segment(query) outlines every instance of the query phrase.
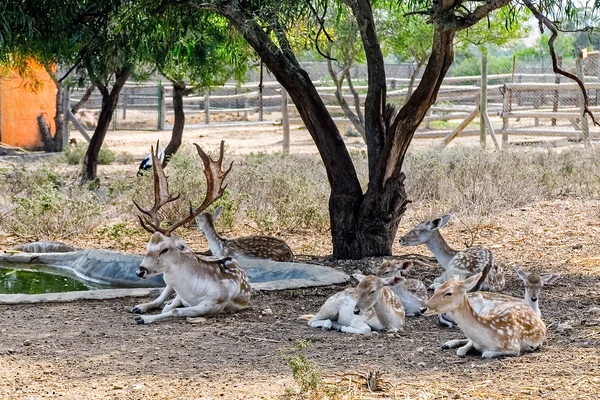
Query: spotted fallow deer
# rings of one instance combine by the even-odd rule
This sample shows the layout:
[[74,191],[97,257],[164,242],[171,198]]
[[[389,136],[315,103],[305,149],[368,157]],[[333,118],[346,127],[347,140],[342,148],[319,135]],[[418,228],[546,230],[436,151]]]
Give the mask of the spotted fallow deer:
[[[422,315],[420,311],[428,297],[427,289],[421,280],[413,279],[407,279],[403,282],[391,287],[392,291],[399,297],[403,305],[407,317],[418,316]],[[412,268],[413,264],[411,260],[406,260],[400,263],[396,263],[391,261],[385,261],[378,269],[376,275],[381,278],[390,278],[396,276],[407,276],[408,271]]]
[[278,261],[291,262],[293,259],[293,253],[291,249],[283,240],[269,236],[259,235],[226,239],[219,235],[215,228],[215,222],[221,214],[223,210],[223,206],[219,206],[210,213],[204,213],[196,217],[197,226],[199,231],[203,232],[208,242],[210,250],[214,256],[223,257],[227,256],[235,258],[252,258],[267,259]]
[[425,303],[425,307],[422,311],[426,316],[450,313],[468,339],[460,340],[452,340],[446,343],[441,347],[446,349],[458,347],[457,356],[464,356],[473,348],[481,352],[484,359],[499,356],[517,356],[526,351],[532,351],[540,347],[545,337],[546,327],[544,323],[527,304],[521,301],[517,302],[501,302],[489,308],[485,314],[479,313],[472,307],[467,295],[467,290],[474,286],[481,276],[480,272],[462,281],[455,276],[438,287],[431,298]]
[[362,280],[355,288],[349,288],[328,298],[316,315],[304,315],[298,319],[307,320],[309,326],[325,330],[334,329],[347,333],[362,334],[369,334],[372,330],[394,332],[401,331],[403,328],[405,315],[402,303],[390,288],[404,281],[405,277],[397,276],[383,279],[373,275],[361,276]]
[[454,275],[458,275],[461,280],[478,273],[482,273],[481,280],[474,285],[473,291],[484,290],[498,292],[504,288],[505,282],[504,275],[501,267],[496,263],[495,258],[490,251],[482,247],[471,247],[458,251],[451,248],[440,234],[439,229],[447,225],[452,215],[447,214],[439,218],[422,222],[400,239],[400,244],[404,246],[414,246],[425,244],[435,257],[444,270],[443,274],[435,280],[429,288],[434,289],[449,279]]
[[177,200],[179,196],[173,197],[168,192],[167,179],[156,154],[152,148],[155,201],[151,209],[145,210],[134,199],[134,203],[141,213],[138,217],[143,228],[152,234],[147,247],[147,253],[135,273],[143,279],[162,273],[167,286],[156,300],[150,303],[136,305],[131,310],[135,315],[158,309],[165,300],[175,292],[176,296],[172,302],[164,307],[161,314],[144,316],[136,315],[134,320],[140,325],[171,317],[197,317],[214,315],[222,311],[235,312],[248,306],[251,293],[251,289],[246,273],[235,261],[228,257],[203,257],[195,254],[173,231],[177,228],[191,221],[222,195],[224,188],[222,184],[232,165],[223,172],[222,167],[225,142],[221,142],[219,159],[214,161],[195,143],[196,149],[204,165],[204,172],[207,182],[206,194],[200,206],[194,209],[190,206],[189,215],[168,227],[162,227],[158,212],[161,207],[170,202]]

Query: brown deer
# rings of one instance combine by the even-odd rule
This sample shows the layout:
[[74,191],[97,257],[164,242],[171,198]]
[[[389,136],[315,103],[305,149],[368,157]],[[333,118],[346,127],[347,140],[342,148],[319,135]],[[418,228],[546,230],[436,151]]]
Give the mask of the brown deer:
[[425,307],[422,311],[426,316],[446,313],[450,313],[468,339],[462,340],[452,340],[444,344],[442,348],[458,348],[457,356],[465,356],[472,348],[482,352],[482,358],[489,358],[499,356],[518,356],[524,351],[532,351],[540,347],[545,337],[546,327],[544,323],[527,304],[521,301],[508,301],[495,304],[489,303],[485,313],[478,312],[473,308],[466,292],[475,285],[481,277],[479,273],[461,281],[455,276],[438,287],[431,298],[425,303]]
[[174,197],[169,194],[167,180],[157,154],[152,150],[155,200],[151,209],[145,210],[134,199],[134,203],[142,215],[137,215],[143,228],[152,234],[147,247],[147,253],[135,273],[143,279],[162,273],[167,286],[156,300],[150,303],[136,305],[130,310],[138,315],[159,308],[164,301],[175,292],[176,296],[172,302],[164,307],[161,314],[144,316],[136,315],[135,320],[139,325],[171,317],[196,317],[213,315],[223,311],[235,312],[248,306],[251,293],[251,289],[246,273],[235,261],[228,257],[204,257],[194,254],[183,240],[173,233],[175,229],[193,220],[223,194],[223,181],[231,169],[232,163],[227,170],[223,171],[222,166],[225,142],[221,141],[219,160],[214,161],[198,145],[194,144],[204,165],[204,172],[207,182],[206,194],[201,204],[195,209],[190,206],[189,215],[170,226],[163,228],[158,213],[159,209],[167,203],[177,200],[179,196]]
[[447,225],[452,215],[448,214],[438,218],[422,222],[400,239],[400,244],[404,246],[414,246],[425,244],[435,257],[444,270],[443,274],[434,280],[434,282],[429,288],[434,289],[449,279],[454,275],[458,275],[461,280],[478,273],[482,273],[481,280],[474,285],[473,291],[484,290],[498,292],[504,288],[505,281],[502,269],[496,262],[492,253],[487,249],[480,247],[471,247],[458,251],[451,248],[440,234],[439,229]]
[[[407,279],[403,282],[391,287],[391,290],[400,298],[407,316],[421,316],[420,310],[423,306],[428,297],[427,289],[421,280],[413,279]],[[390,261],[385,261],[378,269],[376,275],[381,278],[390,278],[396,276],[408,276],[407,272],[412,268],[413,264],[411,260],[406,260],[401,263],[397,263]]]
[[249,258],[268,259],[276,261],[291,262],[293,259],[293,253],[290,247],[282,240],[274,237],[261,235],[242,237],[227,239],[219,235],[215,228],[215,222],[221,214],[223,210],[223,206],[219,206],[210,213],[204,213],[196,217],[197,226],[199,231],[203,232],[209,244],[209,248],[214,256],[223,257],[227,256],[235,258]]
[[344,290],[329,297],[316,315],[305,315],[298,318],[302,320],[308,320],[309,326],[325,330],[334,329],[347,333],[362,334],[367,334],[374,330],[384,330],[390,332],[396,332],[403,329],[405,315],[402,303],[390,288],[405,281],[405,277],[397,276],[384,279],[371,275],[362,278],[357,287]]

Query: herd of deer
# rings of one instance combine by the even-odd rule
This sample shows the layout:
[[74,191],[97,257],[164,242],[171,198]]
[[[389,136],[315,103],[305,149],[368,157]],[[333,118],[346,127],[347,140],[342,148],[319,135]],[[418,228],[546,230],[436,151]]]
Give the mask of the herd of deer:
[[[448,223],[450,215],[422,222],[399,240],[402,246],[426,245],[445,271],[429,286],[435,291],[430,298],[422,281],[405,277],[412,266],[411,260],[400,263],[384,262],[374,275],[354,275],[359,285],[335,294],[328,298],[316,315],[300,315],[299,320],[308,320],[308,325],[326,330],[333,329],[348,333],[365,334],[373,330],[395,332],[402,330],[406,316],[437,315],[440,323],[451,327],[457,324],[467,338],[446,342],[442,348],[458,348],[457,355],[464,356],[472,349],[479,351],[484,358],[506,355],[516,356],[525,351],[532,351],[540,347],[547,331],[539,310],[539,297],[542,286],[554,282],[559,276],[550,274],[538,275],[515,268],[516,273],[525,285],[525,300],[498,293],[505,285],[504,273],[489,250],[479,247],[470,247],[460,251],[452,249],[438,231]],[[248,306],[252,289],[247,276],[235,259],[260,258],[291,262],[293,254],[289,246],[281,240],[266,236],[256,236],[226,239],[217,234],[214,224],[222,211],[222,206],[209,213],[203,212],[224,193],[223,181],[231,169],[232,163],[223,171],[224,142],[221,142],[219,159],[214,160],[194,143],[203,164],[207,185],[205,198],[197,208],[190,206],[188,215],[167,227],[163,225],[158,212],[162,206],[178,199],[169,193],[167,179],[153,148],[154,206],[146,210],[134,201],[141,214],[139,218],[142,227],[152,234],[145,257],[135,272],[142,280],[162,273],[167,286],[156,300],[132,307],[136,323],[145,324],[169,317],[205,317],[224,311],[235,312]],[[196,255],[173,231],[194,219],[208,240],[211,256]],[[163,308],[161,314],[141,315],[160,308],[173,293],[176,297]]]

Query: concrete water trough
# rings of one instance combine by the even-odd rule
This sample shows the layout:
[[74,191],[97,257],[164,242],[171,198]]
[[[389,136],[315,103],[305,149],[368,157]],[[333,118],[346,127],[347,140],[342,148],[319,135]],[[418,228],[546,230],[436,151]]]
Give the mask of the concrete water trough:
[[[161,275],[144,280],[136,276],[135,272],[144,256],[104,250],[90,249],[75,249],[52,243],[35,243],[20,247],[26,251],[6,252],[0,255],[0,264],[18,269],[28,269],[28,266],[37,265],[56,274],[75,277],[91,288],[102,288],[88,291],[36,294],[0,294],[0,304],[5,304],[44,301],[68,301],[78,299],[101,299],[128,296],[145,296],[159,291],[165,284]],[[245,269],[253,289],[268,291],[323,286],[347,282],[350,278],[347,274],[329,267],[311,264],[252,259],[237,259],[238,263]],[[42,249],[47,252],[35,252]]]

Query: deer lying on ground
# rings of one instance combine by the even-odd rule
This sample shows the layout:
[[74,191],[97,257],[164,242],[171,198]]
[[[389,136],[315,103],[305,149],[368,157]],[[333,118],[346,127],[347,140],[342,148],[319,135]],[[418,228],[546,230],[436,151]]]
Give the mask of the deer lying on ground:
[[446,349],[458,347],[457,356],[464,356],[473,348],[481,352],[484,359],[499,356],[518,356],[524,351],[532,351],[540,347],[545,337],[546,327],[544,323],[527,304],[521,301],[513,302],[501,302],[489,307],[485,314],[479,313],[472,307],[467,295],[467,291],[474,286],[481,277],[480,273],[461,281],[455,276],[438,287],[431,298],[425,303],[425,307],[422,311],[426,316],[450,313],[468,339],[460,340],[452,340],[446,343],[441,347]]
[[480,247],[471,247],[458,251],[451,248],[440,234],[439,229],[447,225],[452,215],[447,214],[439,218],[422,222],[400,239],[400,244],[404,246],[416,246],[424,243],[433,254],[444,270],[443,274],[434,280],[434,282],[429,288],[434,289],[449,279],[454,275],[458,275],[461,280],[478,273],[481,273],[481,280],[474,285],[473,291],[484,290],[498,292],[504,288],[505,282],[502,268],[496,264],[493,254],[487,249]]
[[[391,286],[391,290],[399,297],[403,305],[407,317],[422,315],[420,311],[428,297],[426,288],[422,281],[415,279],[406,279],[404,282]],[[413,263],[407,260],[400,263],[395,263],[391,261],[385,261],[378,269],[376,275],[381,278],[390,278],[396,276],[402,276],[406,277],[408,270],[412,269]]]
[[304,320],[308,319],[309,326],[325,330],[334,329],[347,333],[366,334],[374,330],[385,330],[389,332],[397,332],[403,329],[405,315],[402,303],[390,287],[401,283],[406,279],[399,276],[384,279],[371,275],[363,278],[357,286],[337,293],[328,298],[316,315],[306,315],[299,318]]
[[191,221],[222,195],[224,189],[221,184],[231,169],[231,165],[223,172],[222,165],[225,142],[221,142],[220,155],[217,161],[213,160],[195,143],[198,154],[203,162],[207,185],[205,198],[198,208],[190,208],[188,216],[166,228],[161,227],[161,221],[157,212],[163,205],[176,200],[179,196],[173,197],[168,193],[167,179],[156,154],[152,148],[155,199],[153,207],[149,210],[145,210],[134,200],[136,206],[143,215],[138,217],[143,228],[152,234],[147,247],[147,253],[135,273],[141,278],[145,279],[163,272],[166,287],[158,298],[150,303],[136,305],[130,310],[134,313],[140,314],[159,308],[164,301],[175,292],[176,296],[172,302],[164,307],[161,314],[145,316],[136,315],[135,320],[139,325],[171,317],[196,317],[213,315],[223,311],[235,312],[248,306],[251,293],[251,288],[245,272],[235,261],[228,257],[204,257],[194,254],[181,238],[171,232],[177,228]]
[[561,276],[556,274],[547,274],[539,275],[535,273],[529,273],[517,267],[513,267],[515,271],[524,284],[525,288],[525,294],[523,299],[519,299],[511,296],[495,293],[480,292],[472,293],[468,293],[468,297],[475,310],[480,313],[487,313],[488,309],[501,302],[521,301],[530,306],[538,317],[541,317],[541,312],[539,306],[539,298],[542,287],[546,284],[552,284]]
[[252,258],[267,259],[278,261],[291,262],[293,259],[293,253],[289,246],[282,240],[274,237],[260,235],[227,239],[220,236],[216,230],[214,224],[223,211],[223,206],[219,206],[210,213],[204,213],[196,217],[197,226],[199,231],[203,232],[209,244],[209,248],[214,256],[222,257],[227,256],[235,258]]

